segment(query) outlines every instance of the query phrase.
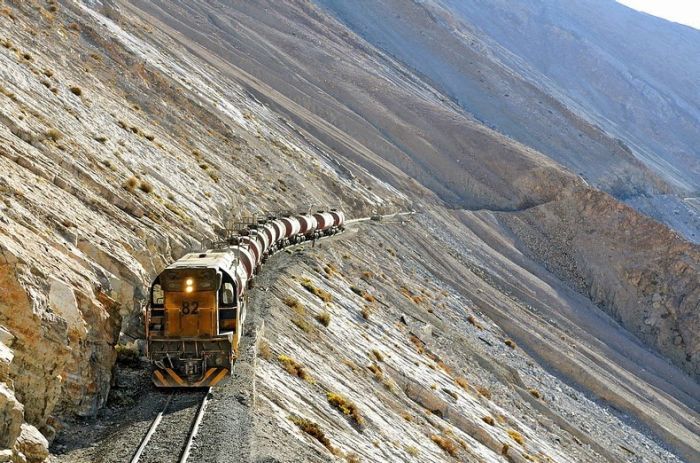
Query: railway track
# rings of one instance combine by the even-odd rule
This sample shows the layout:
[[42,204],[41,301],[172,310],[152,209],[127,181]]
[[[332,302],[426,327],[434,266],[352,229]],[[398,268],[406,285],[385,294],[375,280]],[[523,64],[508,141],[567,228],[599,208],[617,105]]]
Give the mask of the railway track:
[[174,391],[168,394],[163,407],[152,422],[129,463],[166,463],[171,462],[186,463],[189,457],[193,442],[196,437],[210,397],[211,388],[192,391]]

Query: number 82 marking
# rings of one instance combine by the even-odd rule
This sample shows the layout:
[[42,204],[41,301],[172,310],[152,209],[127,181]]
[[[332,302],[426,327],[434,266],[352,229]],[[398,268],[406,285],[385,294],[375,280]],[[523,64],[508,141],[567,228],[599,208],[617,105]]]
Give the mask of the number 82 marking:
[[198,302],[185,302],[187,301],[183,302],[181,308],[182,315],[197,314],[199,313],[199,306]]

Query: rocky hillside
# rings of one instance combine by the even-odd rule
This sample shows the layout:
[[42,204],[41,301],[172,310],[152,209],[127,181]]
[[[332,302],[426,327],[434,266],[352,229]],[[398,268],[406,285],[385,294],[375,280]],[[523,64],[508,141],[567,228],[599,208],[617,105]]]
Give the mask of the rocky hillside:
[[[186,2],[4,1],[0,9],[0,212],[0,460],[43,461],[52,441],[56,461],[115,461],[118,430],[149,405],[144,365],[125,376],[114,367],[118,349],[142,336],[139,315],[148,281],[165,265],[212,236],[231,219],[264,210],[337,205],[356,217],[374,211],[419,210],[412,222],[357,227],[319,247],[274,257],[256,294],[239,378],[216,394],[217,412],[203,424],[214,435],[232,427],[243,431],[230,443],[250,455],[247,461],[447,461],[696,461],[700,456],[700,368],[698,248],[668,229],[594,188],[673,193],[668,181],[592,123],[554,100],[545,100],[567,124],[577,124],[583,137],[539,134],[559,146],[587,150],[601,162],[583,179],[566,159],[553,156],[536,143],[485,125],[431,77],[415,71],[411,63],[374,43],[313,2]],[[226,448],[204,442],[197,449],[199,461],[222,461]],[[502,80],[494,69],[487,77],[525,91],[526,81],[516,75]],[[532,118],[532,134],[551,120]],[[325,290],[325,301],[306,290],[311,286]],[[476,48],[474,60],[489,54]]]

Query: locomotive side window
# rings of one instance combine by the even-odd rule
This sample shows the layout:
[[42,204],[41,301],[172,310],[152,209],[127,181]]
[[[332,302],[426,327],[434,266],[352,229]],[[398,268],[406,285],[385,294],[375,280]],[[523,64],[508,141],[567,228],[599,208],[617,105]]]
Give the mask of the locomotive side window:
[[233,284],[229,282],[224,282],[221,292],[221,300],[222,306],[227,307],[232,307],[235,305],[234,292],[234,288]]
[[153,285],[152,292],[152,299],[151,301],[153,306],[163,306],[164,302],[164,292],[160,284],[157,283]]

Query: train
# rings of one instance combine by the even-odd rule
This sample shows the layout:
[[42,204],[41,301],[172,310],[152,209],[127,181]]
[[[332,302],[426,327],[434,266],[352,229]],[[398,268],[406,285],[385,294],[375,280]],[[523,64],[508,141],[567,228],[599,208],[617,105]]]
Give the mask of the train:
[[342,232],[345,225],[345,216],[342,211],[332,209],[315,213],[283,214],[269,214],[257,219],[252,219],[228,229],[223,236],[204,251],[188,253],[164,269],[153,281],[149,290],[144,319],[146,342],[146,354],[152,366],[152,382],[159,388],[211,387],[230,376],[237,357],[247,310],[247,290],[252,288],[256,277],[267,258],[283,248],[311,240],[316,240]]

